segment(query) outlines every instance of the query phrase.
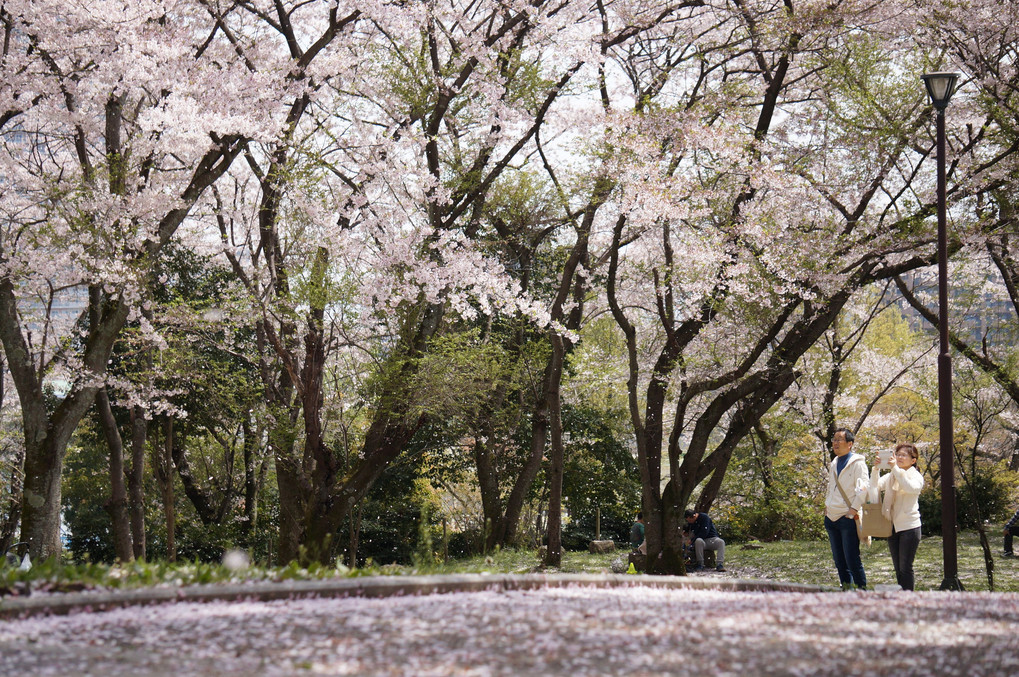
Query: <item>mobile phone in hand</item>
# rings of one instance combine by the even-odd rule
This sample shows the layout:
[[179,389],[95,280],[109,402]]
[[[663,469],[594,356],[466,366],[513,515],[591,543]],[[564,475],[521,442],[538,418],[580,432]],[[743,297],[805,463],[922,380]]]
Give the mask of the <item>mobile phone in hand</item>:
[[893,451],[890,449],[883,449],[878,451],[878,461],[877,468],[881,470],[890,470],[892,466]]

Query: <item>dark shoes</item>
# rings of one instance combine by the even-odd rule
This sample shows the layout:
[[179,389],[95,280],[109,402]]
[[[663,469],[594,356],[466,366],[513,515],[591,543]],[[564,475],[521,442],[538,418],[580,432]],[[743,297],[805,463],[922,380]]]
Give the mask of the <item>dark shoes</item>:
[[1007,558],[1011,558],[1015,557],[1014,553],[1012,552],[1004,552],[1001,556]]
[[[691,572],[702,572],[707,568],[702,564],[698,564],[690,568]],[[720,564],[715,567],[715,571],[722,572],[726,571],[723,565]]]

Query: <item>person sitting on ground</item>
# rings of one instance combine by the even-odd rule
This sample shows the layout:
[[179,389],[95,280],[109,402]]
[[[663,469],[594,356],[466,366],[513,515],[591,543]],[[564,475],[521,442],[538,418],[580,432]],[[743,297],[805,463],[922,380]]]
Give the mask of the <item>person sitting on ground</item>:
[[691,532],[697,564],[696,564],[693,571],[700,571],[704,569],[704,549],[716,551],[716,571],[725,571],[724,564],[725,542],[720,537],[708,513],[699,513],[688,508],[684,513],[688,526],[686,530]]
[[684,562],[687,566],[692,568],[696,562],[693,539],[690,530],[690,526],[689,524],[683,527],[681,535],[681,544]]
[[1014,557],[1013,546],[1013,536],[1019,535],[1019,510],[1017,510],[1010,520],[1004,525],[1004,538],[1003,557]]
[[645,525],[643,521],[643,512],[638,512],[636,521],[631,528],[630,537],[630,544],[632,549],[637,551],[642,554],[646,554]]

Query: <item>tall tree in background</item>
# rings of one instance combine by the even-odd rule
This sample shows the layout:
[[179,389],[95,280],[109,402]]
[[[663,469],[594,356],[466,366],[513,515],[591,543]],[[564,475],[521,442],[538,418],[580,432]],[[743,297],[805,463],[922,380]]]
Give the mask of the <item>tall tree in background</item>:
[[[681,570],[678,536],[681,512],[697,491],[696,509],[707,510],[715,499],[733,450],[794,381],[798,360],[828,329],[854,294],[869,284],[932,262],[931,233],[920,227],[935,209],[929,183],[915,169],[931,152],[921,125],[922,98],[913,73],[926,67],[913,50],[893,51],[890,35],[906,36],[900,14],[854,2],[825,8],[788,3],[737,3],[731,14],[712,14],[726,38],[708,42],[715,51],[698,48],[694,68],[677,69],[651,108],[614,125],[616,147],[630,151],[620,156],[621,208],[614,229],[607,299],[629,345],[631,411],[642,472],[650,561],[669,571]],[[987,165],[973,167],[969,185],[954,196],[959,201],[995,186],[995,174]],[[644,68],[642,78],[651,82],[656,69]],[[963,152],[973,153],[980,143],[976,138]],[[668,477],[660,475],[666,458]]]
[[[458,316],[520,312],[545,323],[550,314],[527,302],[502,264],[487,254],[481,216],[489,192],[503,174],[535,152],[536,139],[572,80],[598,52],[598,45],[624,41],[641,28],[628,25],[608,36],[590,34],[591,16],[586,5],[530,3],[505,12],[487,5],[368,10],[336,56],[348,70],[331,72],[304,111],[314,110],[305,127],[293,119],[275,147],[248,157],[261,190],[258,237],[250,239],[252,255],[234,258],[238,275],[249,281],[253,296],[265,302],[264,337],[277,364],[266,370],[279,392],[281,440],[293,453],[276,452],[285,515],[280,545],[284,557],[330,558],[332,536],[385,468],[397,458],[429,414],[415,389],[420,367],[448,312]],[[332,351],[359,349],[362,344],[377,345],[377,370],[372,382],[372,406],[359,451],[344,455],[329,447],[323,430],[323,376]],[[352,327],[339,321],[335,280],[349,280],[359,297],[362,343],[350,334]],[[302,277],[301,296],[284,282]],[[223,228],[228,250],[244,242],[231,239]],[[553,53],[570,55],[565,60],[545,58]],[[300,331],[294,318],[306,317]],[[244,270],[247,260],[258,268]],[[339,457],[352,460],[342,468]]]
[[[101,386],[114,341],[127,320],[140,313],[138,288],[144,288],[149,265],[240,152],[243,138],[257,134],[259,112],[276,104],[281,77],[266,71],[253,87],[252,75],[237,61],[232,43],[199,2],[144,1],[130,4],[99,0],[69,4],[47,1],[5,1],[0,11],[5,36],[0,89],[4,198],[0,214],[0,335],[21,404],[26,453],[22,535],[35,559],[60,552],[60,475],[67,442]],[[56,301],[73,294],[90,299],[91,320],[79,322],[73,336],[53,309]],[[51,408],[45,392],[50,386],[57,399]]]

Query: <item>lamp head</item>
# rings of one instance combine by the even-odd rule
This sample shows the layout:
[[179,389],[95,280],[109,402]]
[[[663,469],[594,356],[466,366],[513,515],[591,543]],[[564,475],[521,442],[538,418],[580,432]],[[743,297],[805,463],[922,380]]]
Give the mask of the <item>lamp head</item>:
[[932,104],[939,111],[944,111],[956,89],[957,84],[960,74],[956,72],[937,72],[924,74],[922,77]]

